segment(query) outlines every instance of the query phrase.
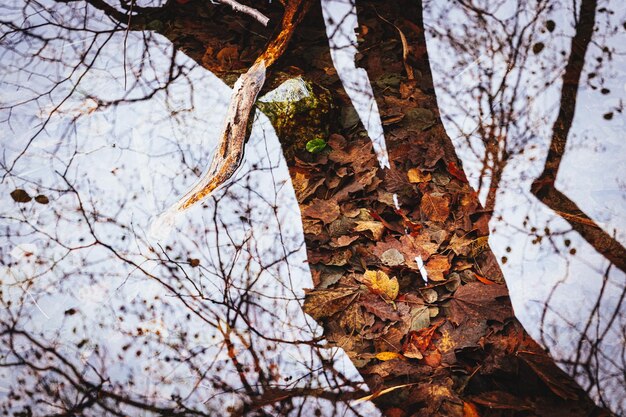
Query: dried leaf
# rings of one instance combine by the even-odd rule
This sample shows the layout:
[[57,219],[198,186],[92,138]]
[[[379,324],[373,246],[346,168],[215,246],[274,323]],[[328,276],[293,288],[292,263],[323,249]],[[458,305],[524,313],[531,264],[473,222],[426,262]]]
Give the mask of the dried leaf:
[[423,195],[420,207],[423,214],[431,221],[443,222],[449,217],[449,208],[450,200],[448,196],[440,193],[428,193]]
[[455,293],[450,303],[450,320],[457,325],[470,321],[477,322],[481,322],[487,320],[492,320],[502,322],[513,316],[512,308],[508,300],[499,300],[499,298],[508,297],[508,291],[505,285],[486,285],[477,282],[473,282],[461,286]]
[[385,229],[384,225],[380,222],[374,221],[358,221],[354,229],[354,231],[358,232],[362,232],[369,231],[373,240],[377,241],[381,239]]
[[359,236],[350,236],[344,235],[336,238],[332,238],[330,243],[329,243],[331,247],[336,247],[334,248],[342,247],[346,247],[359,238]]
[[459,236],[453,235],[448,246],[457,255],[467,256],[470,252],[471,248],[471,244],[473,243],[473,240],[465,237],[466,236]]
[[314,199],[311,203],[305,206],[303,210],[303,216],[321,220],[326,224],[330,223],[335,220],[339,217],[340,211],[339,207],[336,201],[332,200]]
[[530,403],[507,392],[501,391],[489,391],[476,396],[472,396],[471,399],[476,403],[491,409],[525,410],[531,411],[535,408]]
[[422,358],[424,353],[428,350],[434,333],[441,323],[435,324],[427,328],[422,329],[418,331],[414,331],[410,332],[403,346],[403,352],[405,356],[420,359]]
[[[548,386],[550,390],[563,399],[577,400],[578,396],[577,392],[578,388],[567,375],[560,369],[559,369],[551,358],[543,354],[536,354],[532,352],[518,352],[518,356],[526,362],[542,381]],[[494,286],[489,286],[489,288]]]
[[397,359],[404,359],[403,355],[395,352],[380,352],[375,355],[376,360],[377,359],[383,361],[387,361]]
[[409,383],[411,384],[407,384],[399,385],[387,388],[376,392],[372,394],[358,399],[353,401],[352,404],[355,405],[363,402],[370,401],[381,396],[385,394],[393,391],[397,389],[410,386],[415,385],[415,383]]
[[383,252],[380,258],[383,264],[390,266],[395,266],[402,265],[405,261],[404,257],[400,251],[394,248],[388,250]]
[[309,254],[309,264],[315,264],[320,263],[331,266],[342,266],[347,264],[353,253],[348,249],[342,249],[344,250],[320,251]]
[[369,312],[373,314],[383,320],[395,321],[399,321],[401,318],[400,314],[393,308],[391,304],[382,299],[380,296],[371,293],[361,297],[360,301],[365,309]]
[[303,310],[312,317],[317,320],[322,318],[331,316],[340,311],[344,310],[353,301],[356,296],[357,288],[353,287],[342,287],[334,289],[318,290],[308,291],[303,306]]
[[21,189],[16,189],[10,193],[10,195],[15,202],[20,203],[26,203],[32,200],[30,196],[25,190]]
[[34,198],[37,203],[42,204],[44,205],[49,203],[49,199],[47,196],[43,195],[38,195]]
[[465,402],[463,404],[463,417],[480,417],[480,415],[476,407],[473,403]]
[[399,291],[399,285],[398,281],[395,277],[391,278],[383,271],[376,271],[366,270],[363,276],[363,281],[369,288],[372,293],[382,295],[389,300],[395,300]]
[[418,331],[429,326],[430,324],[430,315],[428,307],[424,306],[419,306],[412,309],[410,312],[411,319],[410,324],[410,331]]
[[323,227],[319,220],[311,219],[307,218],[303,218],[302,220],[303,226],[303,232],[306,234],[314,235],[318,235],[322,233]]
[[420,170],[416,168],[413,168],[408,170],[408,178],[409,182],[414,183],[418,183],[427,182],[431,180],[432,176],[430,172]]
[[451,265],[449,260],[447,256],[439,255],[435,255],[430,257],[429,261],[426,265],[426,269],[428,273],[428,279],[432,281],[441,281],[445,280],[444,274],[448,272]]
[[[341,326],[349,331],[354,331],[359,332],[368,324],[365,316],[360,305],[357,303],[351,303],[341,316],[339,322],[340,326]],[[372,321],[369,325],[373,324],[373,318]],[[368,314],[370,317],[372,316]]]
[[448,172],[453,176],[458,179],[463,183],[467,183],[468,181],[463,170],[458,167],[457,166],[454,161],[450,161],[447,165]]

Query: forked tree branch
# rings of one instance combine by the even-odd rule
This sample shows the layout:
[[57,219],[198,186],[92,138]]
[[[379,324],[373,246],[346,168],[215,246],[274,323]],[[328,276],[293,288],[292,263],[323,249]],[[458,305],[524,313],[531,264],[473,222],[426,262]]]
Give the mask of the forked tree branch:
[[585,60],[585,56],[592,37],[595,20],[597,0],[583,0],[579,14],[580,18],[575,35],[572,40],[571,53],[564,71],[559,113],[553,127],[553,133],[544,169],[540,176],[534,181],[531,187],[531,191],[538,199],[568,222],[574,230],[578,233],[603,256],[621,270],[626,272],[626,249],[614,238],[604,231],[570,199],[555,187],[556,178],[566,147],[568,135],[571,128],[575,113],[579,83]]

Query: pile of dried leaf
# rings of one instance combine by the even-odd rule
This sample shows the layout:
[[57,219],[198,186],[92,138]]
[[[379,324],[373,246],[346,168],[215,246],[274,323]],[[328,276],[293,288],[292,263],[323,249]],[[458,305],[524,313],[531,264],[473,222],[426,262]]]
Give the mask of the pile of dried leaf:
[[[400,18],[416,6],[387,6],[384,11],[365,8],[359,15],[364,42],[361,49],[368,52],[358,64],[366,68],[373,83],[386,133],[392,169],[381,170],[356,115],[335,77],[328,57],[323,51],[310,59],[308,75],[338,96],[341,117],[330,134],[326,151],[312,155],[303,150],[287,151],[293,183],[300,203],[308,253],[316,289],[308,290],[303,310],[323,324],[328,342],[345,350],[374,392],[386,393],[376,400],[386,414],[395,416],[416,415],[470,416],[483,415],[528,415],[529,409],[538,415],[583,415],[594,405],[525,332],[514,316],[500,269],[488,245],[488,213],[484,212],[467,181],[452,145],[442,126],[432,85],[420,21]],[[416,258],[422,259],[429,279],[425,282]],[[303,45],[309,55],[316,49]]]

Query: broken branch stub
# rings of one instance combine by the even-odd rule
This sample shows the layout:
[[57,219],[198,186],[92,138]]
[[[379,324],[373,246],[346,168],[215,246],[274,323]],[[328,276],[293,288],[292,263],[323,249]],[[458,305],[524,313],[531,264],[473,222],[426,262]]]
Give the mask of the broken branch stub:
[[288,3],[281,22],[281,28],[252,66],[235,83],[217,148],[210,165],[199,181],[195,183],[189,191],[159,217],[153,226],[153,232],[157,232],[164,226],[171,226],[177,213],[184,211],[205,198],[231,178],[243,160],[243,151],[248,132],[248,121],[257,97],[265,82],[266,70],[284,53],[297,25],[301,22],[312,4],[312,0],[295,0]]

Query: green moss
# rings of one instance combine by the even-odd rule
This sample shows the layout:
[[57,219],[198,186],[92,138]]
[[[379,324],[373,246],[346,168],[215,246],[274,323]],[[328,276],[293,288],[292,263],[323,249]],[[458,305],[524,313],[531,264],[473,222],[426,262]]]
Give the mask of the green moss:
[[298,77],[286,81],[277,88],[262,97],[257,101],[256,105],[271,121],[283,146],[285,153],[288,157],[303,150],[313,152],[308,149],[313,145],[306,145],[315,141],[314,152],[319,152],[325,147],[320,145],[328,136],[330,120],[333,108],[332,98],[330,92],[324,88]]

